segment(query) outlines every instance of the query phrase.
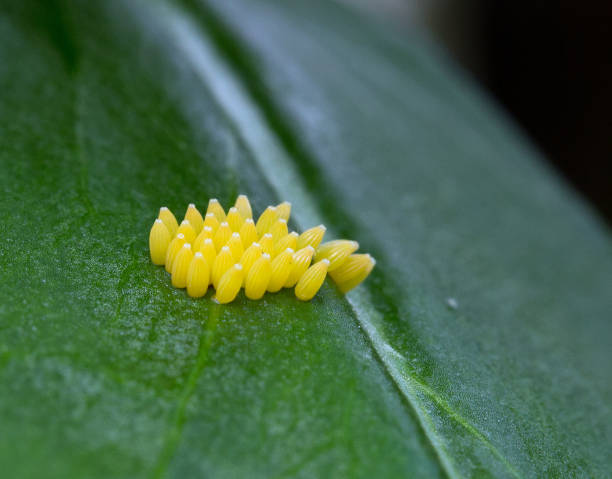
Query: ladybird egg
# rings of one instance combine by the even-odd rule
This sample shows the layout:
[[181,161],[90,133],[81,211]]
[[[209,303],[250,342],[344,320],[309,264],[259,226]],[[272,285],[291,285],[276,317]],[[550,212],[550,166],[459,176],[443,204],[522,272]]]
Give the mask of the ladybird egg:
[[201,297],[205,295],[210,281],[210,268],[202,253],[198,251],[194,255],[189,267],[187,275],[187,292],[190,297]]
[[342,265],[329,273],[330,276],[334,281],[342,292],[345,293],[349,291],[365,280],[375,266],[376,262],[369,254],[352,254],[346,259]]
[[195,204],[191,203],[188,207],[186,211],[184,219],[189,221],[196,233],[197,236],[202,230],[204,221],[202,216],[198,209],[196,208]]
[[252,209],[249,201],[247,196],[243,194],[238,196],[234,205],[243,218],[244,219],[252,219]]
[[288,247],[286,250],[274,258],[271,263],[271,275],[267,290],[271,292],[275,292],[279,291],[287,280],[291,272],[292,266],[292,261],[294,250]]
[[212,230],[214,235],[219,227],[220,223],[214,213],[207,213],[205,216],[203,225],[205,226],[203,227],[209,226]]
[[254,263],[259,259],[263,252],[263,251],[259,243],[254,242],[246,249],[241,258],[240,262],[243,266],[245,277],[246,282],[246,277]]
[[183,234],[179,233],[170,243],[167,250],[166,254],[165,263],[165,268],[168,273],[172,273],[172,264],[177,254],[182,247],[186,242]]
[[313,256],[315,252],[314,248],[310,245],[295,252],[293,256],[293,267],[287,281],[285,282],[284,287],[294,287],[310,265]]
[[171,240],[170,234],[162,219],[157,218],[154,222],[149,235],[149,240],[150,254],[152,262],[157,265],[164,265],[166,256],[166,253]]
[[175,257],[172,266],[172,276],[171,280],[172,284],[175,288],[185,288],[187,284],[187,278],[189,267],[194,255],[191,248],[191,244],[185,243]]
[[326,231],[326,227],[322,224],[309,229],[300,234],[298,238],[297,245],[297,250],[302,249],[307,246],[311,246],[317,248],[321,242]]
[[243,217],[241,215],[235,207],[229,209],[226,219],[230,227],[233,232],[239,232],[241,228],[244,221]]
[[209,199],[209,201],[206,213],[213,213],[220,224],[226,220],[226,215],[222,207],[219,202],[216,198]]
[[226,245],[230,238],[232,234],[231,228],[227,222],[222,222],[216,232],[213,241],[218,252],[222,247]]
[[250,218],[247,218],[244,222],[239,232],[243,242],[243,246],[246,250],[252,243],[257,241],[258,237],[254,221]]
[[238,263],[229,268],[220,279],[217,290],[216,289],[215,300],[221,304],[225,304],[234,300],[238,293],[243,283],[244,273],[242,265]]
[[272,226],[278,219],[278,213],[276,207],[272,206],[268,206],[264,212],[260,216],[256,224],[256,228],[259,239],[260,238],[267,233]]
[[295,288],[295,294],[297,298],[303,301],[308,301],[314,297],[321,287],[325,279],[330,262],[328,259],[324,259],[309,267],[298,282]]
[[211,269],[217,255],[216,253],[216,249],[213,242],[209,237],[202,242],[202,244],[199,249],[199,253],[200,251]]
[[274,251],[275,251],[273,238],[271,234],[267,233],[262,236],[262,237],[259,242],[263,250],[263,252],[269,254],[272,258],[274,255]]
[[286,235],[280,239],[275,243],[275,255],[277,255],[288,248],[295,249],[297,245],[297,241],[298,235],[296,232],[291,232]]
[[224,273],[234,264],[234,260],[231,252],[228,246],[223,246],[221,250],[214,260],[211,273],[213,286],[217,289],[220,280]]
[[288,221],[290,217],[292,204],[286,201],[281,203],[276,206],[278,214],[280,219],[285,219],[283,220]]
[[189,220],[183,220],[177,230],[177,234],[182,233],[185,237],[186,242],[193,243],[196,238],[196,233]]
[[204,240],[207,239],[212,239],[213,237],[213,233],[212,228],[208,226],[203,226],[202,230],[195,240],[193,246],[194,251],[199,251],[201,247]]
[[244,248],[239,233],[235,232],[231,236],[227,243],[227,245],[232,253],[235,262],[239,262],[244,252]]
[[270,234],[272,234],[273,240],[275,243],[288,234],[287,220],[282,219],[278,219],[272,226],[269,231]]
[[159,214],[158,218],[162,220],[166,226],[171,236],[174,237],[178,228],[178,224],[176,218],[172,212],[166,207],[160,207]]
[[245,285],[245,295],[252,300],[257,300],[264,296],[272,274],[270,255],[264,252],[259,259],[255,261],[246,278]]
[[356,241],[344,240],[334,240],[323,244],[316,250],[315,261],[319,261],[323,259],[329,259],[330,263],[328,270],[330,272],[341,266],[344,261],[354,252],[358,249],[359,245]]

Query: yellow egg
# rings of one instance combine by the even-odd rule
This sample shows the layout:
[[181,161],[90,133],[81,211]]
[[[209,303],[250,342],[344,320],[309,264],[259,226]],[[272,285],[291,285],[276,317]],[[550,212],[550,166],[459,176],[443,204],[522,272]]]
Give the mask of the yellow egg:
[[276,292],[281,289],[291,273],[294,250],[288,247],[286,250],[274,258],[271,263],[271,275],[267,290],[271,292]]
[[204,221],[202,216],[198,209],[196,208],[195,204],[191,203],[188,207],[186,211],[184,219],[189,221],[196,233],[197,236],[202,230]]
[[375,266],[376,262],[369,254],[352,254],[346,259],[342,265],[329,273],[330,276],[334,281],[342,292],[346,293],[365,280]]
[[150,254],[152,262],[157,265],[164,265],[168,247],[171,241],[170,233],[162,220],[158,218],[154,222],[149,235],[149,240]]
[[187,277],[190,264],[194,256],[191,247],[190,243],[185,243],[175,257],[172,266],[172,276],[171,280],[172,284],[175,288],[185,288],[187,284]]
[[217,256],[216,249],[213,242],[210,238],[206,238],[202,243],[198,251],[201,252],[209,266],[211,269],[216,257]]
[[309,267],[299,280],[295,288],[295,294],[297,298],[303,301],[308,301],[314,297],[321,287],[325,279],[330,262],[328,259],[324,259]]
[[293,267],[287,281],[285,282],[284,287],[294,287],[310,265],[313,256],[315,252],[314,248],[310,245],[295,252],[293,256]]
[[288,248],[295,249],[297,245],[297,241],[298,235],[296,232],[291,232],[286,235],[280,239],[275,243],[275,255],[277,255]]
[[272,234],[273,240],[275,243],[288,234],[287,221],[283,219],[279,219],[271,226],[268,232]]
[[213,241],[218,252],[221,248],[226,245],[230,238],[232,234],[231,228],[227,222],[222,222],[216,232]]
[[190,297],[201,297],[206,294],[210,280],[210,268],[202,253],[198,251],[195,254],[189,266],[187,277],[187,292]]
[[244,220],[241,215],[235,207],[230,208],[226,217],[226,221],[227,221],[230,227],[233,232],[239,232],[244,222]]
[[252,209],[249,201],[247,195],[242,194],[237,197],[234,207],[235,206],[243,218],[244,219],[252,219]]
[[268,206],[264,212],[260,216],[256,224],[256,228],[259,239],[260,238],[267,233],[272,226],[278,219],[278,213],[276,207],[272,206]]
[[316,226],[309,229],[300,234],[297,244],[297,250],[302,249],[307,246],[311,246],[316,249],[321,242],[326,231],[326,228],[323,224]]
[[216,290],[215,299],[219,304],[225,304],[234,300],[238,293],[242,285],[244,277],[244,273],[242,265],[238,263],[229,268],[220,279],[218,286]]
[[226,219],[226,215],[222,207],[217,199],[213,198],[209,200],[209,201],[206,213],[213,213],[216,217],[219,223],[223,223]]
[[269,254],[272,258],[274,255],[274,250],[275,252],[274,243],[271,233],[267,233],[262,236],[262,237],[259,242],[263,250],[263,252]]
[[189,220],[183,220],[177,230],[177,234],[181,233],[184,235],[186,242],[191,243],[195,241],[196,237],[196,233]]
[[176,255],[185,243],[186,242],[183,234],[179,233],[170,243],[167,250],[166,254],[165,263],[165,268],[168,273],[172,273],[172,264]]
[[214,237],[212,228],[208,226],[203,226],[202,230],[198,236],[196,238],[193,244],[193,250],[195,251],[199,251],[201,247],[204,240],[207,239],[213,239],[213,236]]
[[290,217],[292,204],[286,201],[281,203],[276,206],[278,214],[280,219],[285,219],[283,220],[288,221]]
[[235,232],[231,236],[226,245],[230,248],[235,262],[239,262],[244,252],[244,248],[239,233]]
[[355,241],[345,240],[333,240],[325,243],[316,248],[315,261],[319,261],[323,259],[328,259],[330,263],[328,270],[330,272],[341,266],[344,261],[354,252],[359,248],[359,244]]
[[176,231],[178,228],[178,224],[176,219],[173,213],[166,207],[160,207],[159,214],[158,218],[162,220],[166,226],[172,238],[176,235]]
[[220,280],[224,273],[234,264],[234,260],[230,250],[228,246],[223,246],[221,250],[214,260],[211,272],[213,286],[217,289]]
[[204,227],[209,226],[212,230],[212,231],[214,235],[219,227],[220,223],[214,213],[207,213],[205,216],[203,225]]
[[261,299],[266,291],[272,274],[270,255],[265,252],[252,266],[246,278],[245,285],[245,294],[249,299],[256,300]]
[[243,242],[243,246],[246,250],[253,242],[255,242],[259,239],[257,233],[254,221],[250,218],[247,218],[244,222],[240,230],[240,235]]
[[254,263],[260,258],[263,253],[263,251],[259,243],[254,242],[246,249],[241,258],[240,262],[243,266],[245,277],[246,282],[246,277]]

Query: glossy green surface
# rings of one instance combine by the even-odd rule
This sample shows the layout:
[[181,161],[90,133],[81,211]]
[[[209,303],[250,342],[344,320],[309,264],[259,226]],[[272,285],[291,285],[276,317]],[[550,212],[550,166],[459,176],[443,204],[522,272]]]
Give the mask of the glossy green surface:
[[[607,229],[541,165],[535,154],[431,47],[416,37],[400,40],[327,1],[269,2],[238,0],[172,4],[116,1],[5,2],[0,18],[0,141],[2,240],[0,248],[0,465],[8,477],[605,477],[612,466],[612,349],[612,251]],[[171,287],[166,273],[148,262],[147,233],[160,205],[167,205],[180,217],[191,200],[202,206],[213,196],[227,206],[240,191],[249,195],[257,211],[284,198],[294,203],[294,227],[304,228],[323,220],[333,234],[355,238],[379,260],[371,279],[344,299],[329,282],[311,304],[298,302],[289,290],[252,303],[242,297],[228,307],[191,299]]]

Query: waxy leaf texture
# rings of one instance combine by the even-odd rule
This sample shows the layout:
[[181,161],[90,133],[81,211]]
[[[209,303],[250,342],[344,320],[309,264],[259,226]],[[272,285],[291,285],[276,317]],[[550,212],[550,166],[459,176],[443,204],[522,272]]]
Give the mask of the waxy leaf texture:
[[[515,128],[436,48],[414,32],[402,36],[327,0],[222,0],[173,2],[136,0],[6,1],[0,11],[0,203],[2,240],[0,246],[0,465],[4,478],[264,477],[607,477],[612,467],[612,324],[612,251],[608,229],[544,163]],[[160,204],[181,212],[191,200],[203,207],[210,197],[231,205],[240,193],[248,194],[255,209],[291,200],[294,229],[326,223],[329,237],[355,238],[378,262],[369,280],[345,296],[328,280],[312,302],[299,302],[288,289],[251,303],[242,293],[229,306],[193,299],[170,285],[166,271],[150,263],[147,235]]]

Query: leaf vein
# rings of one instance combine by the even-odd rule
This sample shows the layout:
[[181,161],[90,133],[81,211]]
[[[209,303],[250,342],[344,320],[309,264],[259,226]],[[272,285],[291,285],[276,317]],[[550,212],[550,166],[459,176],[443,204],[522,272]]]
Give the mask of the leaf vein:
[[211,302],[206,328],[203,327],[198,349],[198,355],[179,397],[177,405],[170,426],[165,435],[162,448],[156,462],[153,472],[152,477],[158,479],[165,476],[171,461],[174,456],[179,444],[186,419],[188,403],[193,395],[199,379],[204,369],[208,362],[209,354],[215,335],[220,312],[220,306]]

